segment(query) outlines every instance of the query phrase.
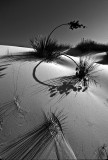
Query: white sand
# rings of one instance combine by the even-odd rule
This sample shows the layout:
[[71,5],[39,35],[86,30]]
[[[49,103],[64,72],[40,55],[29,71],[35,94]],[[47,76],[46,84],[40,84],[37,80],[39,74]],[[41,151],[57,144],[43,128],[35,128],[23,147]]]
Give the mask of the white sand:
[[[100,145],[103,145],[104,143],[108,144],[108,65],[100,65],[99,68],[103,70],[97,73],[99,80],[99,85],[95,86],[90,84],[90,88],[84,93],[81,92],[76,95],[73,91],[66,97],[56,106],[53,106],[53,109],[57,107],[59,108],[64,108],[64,113],[68,113],[67,124],[66,122],[67,129],[65,132],[67,138],[70,145],[74,151],[77,158],[84,158],[85,155],[89,159],[93,158],[94,153]],[[7,69],[4,72],[8,74],[4,78],[0,79],[0,90],[3,92],[0,92],[0,102],[5,101],[5,99],[10,99],[11,95],[9,94],[14,90],[13,83],[13,73],[12,66],[15,70],[14,76],[17,77],[18,71],[20,65],[20,69],[17,82],[18,90],[21,94],[25,84],[26,87],[25,96],[22,101],[22,108],[29,112],[26,122],[18,117],[14,117],[14,116],[5,122],[2,133],[0,133],[0,142],[2,142],[12,138],[17,135],[18,135],[28,129],[37,124],[42,120],[41,115],[41,106],[46,113],[48,109],[49,110],[51,103],[46,106],[45,104],[50,100],[49,95],[42,93],[37,94],[33,96],[32,94],[36,87],[31,86],[37,84],[32,77],[32,71],[34,67],[37,63],[22,63],[24,64],[18,63],[14,64]],[[55,77],[69,75],[74,71],[74,65],[72,64],[73,67],[71,71],[71,65],[67,66],[43,63],[38,69],[38,77],[42,80],[44,80]],[[31,51],[32,49],[20,47],[4,46],[0,46],[0,56],[8,53],[14,53],[27,51]],[[97,54],[94,56],[97,61],[102,58],[100,54]],[[78,57],[74,59],[78,61]],[[21,122],[22,126],[18,124]]]

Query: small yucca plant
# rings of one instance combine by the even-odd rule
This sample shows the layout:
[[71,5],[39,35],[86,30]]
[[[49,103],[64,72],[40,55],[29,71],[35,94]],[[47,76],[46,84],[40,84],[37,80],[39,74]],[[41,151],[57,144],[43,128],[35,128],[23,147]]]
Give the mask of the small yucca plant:
[[100,65],[96,64],[92,59],[91,60],[89,56],[85,56],[87,57],[80,57],[80,60],[76,68],[76,77],[77,81],[76,85],[83,87],[84,87],[83,91],[87,90],[89,86],[90,83],[92,83],[96,85],[98,84],[97,80],[95,79],[97,79],[97,75],[95,74],[100,70],[97,70],[97,67]]

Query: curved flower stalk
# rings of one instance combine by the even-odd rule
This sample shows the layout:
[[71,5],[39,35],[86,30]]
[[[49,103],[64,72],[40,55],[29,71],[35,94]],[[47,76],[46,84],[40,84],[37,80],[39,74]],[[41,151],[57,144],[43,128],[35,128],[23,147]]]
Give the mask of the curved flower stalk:
[[[68,46],[64,45],[57,45],[56,41],[55,41],[50,38],[52,34],[54,31],[62,26],[69,26],[69,27],[71,30],[81,28],[86,28],[86,26],[83,26],[85,25],[79,23],[79,21],[70,21],[72,22],[62,24],[54,28],[47,37],[40,39],[35,38],[34,41],[32,39],[31,44],[32,46],[36,52],[38,56],[39,57],[45,60],[42,61],[50,62],[56,60],[58,57],[59,59],[61,55],[62,55],[66,56],[67,55],[60,52],[62,51],[70,48],[69,44]],[[76,63],[72,58],[71,59]]]
[[[22,135],[10,142],[4,145],[0,151],[0,157],[6,160],[26,160],[30,160],[37,159],[41,158],[41,157],[48,147],[50,145],[55,141],[55,143],[61,143],[62,146],[62,144],[61,140],[59,138],[62,134],[62,142],[63,140],[65,144],[66,143],[64,139],[63,138],[64,133],[63,132],[63,126],[65,118],[66,118],[64,114],[61,111],[56,114],[53,112],[48,113],[48,115],[47,115],[43,112],[44,119],[42,123],[36,127],[35,127],[30,131]],[[68,152],[66,152],[68,157],[71,157],[72,160],[73,158],[73,151],[71,155],[71,152],[67,146],[67,148]],[[57,150],[59,149],[57,146]],[[59,137],[56,136],[60,135],[59,136]],[[64,147],[63,145],[62,149]],[[60,147],[61,149],[61,146]],[[69,153],[69,156],[68,155]],[[48,160],[48,157],[47,158]]]
[[[62,51],[70,48],[70,46],[68,45],[58,45],[56,41],[55,41],[50,38],[53,32],[57,29],[61,27],[61,26],[68,25],[71,30],[80,28],[83,27],[81,28],[85,28],[87,27],[82,24],[79,24],[79,21],[73,21],[71,22],[62,24],[56,27],[52,30],[48,36],[48,37],[41,38],[39,39],[40,38],[35,38],[33,42],[33,40],[31,40],[31,44],[34,49],[36,53],[37,57],[42,59],[42,61],[50,62],[54,62],[55,60],[59,59],[61,55],[67,56],[69,59],[70,57],[63,53],[62,52]],[[70,59],[74,61],[74,63],[76,63],[72,58]]]
[[34,52],[26,52],[22,54],[12,55],[1,56],[0,58],[1,60],[5,60],[5,62],[7,62],[12,61],[10,62],[17,61],[35,61],[41,59],[43,59],[48,62],[54,61],[55,59],[59,58],[60,54],[60,52],[70,48],[70,46],[69,45],[59,44],[58,44],[56,40],[53,40],[50,38],[52,34],[56,29],[61,27],[62,26],[66,25],[69,26],[69,29],[74,30],[72,29],[85,28],[87,27],[85,26],[84,25],[79,23],[79,21],[73,21],[71,22],[62,24],[54,28],[47,37],[42,37],[44,38],[38,37],[37,37],[33,40],[30,41],[32,46],[34,50]]
[[79,21],[74,21],[76,20],[72,21],[68,23],[64,23],[60,25],[59,25],[53,29],[50,33],[47,38],[46,44],[47,44],[53,32],[57,29],[63,26],[69,26],[69,29],[74,30],[72,29],[85,28],[87,27],[85,26],[84,25],[79,23]]

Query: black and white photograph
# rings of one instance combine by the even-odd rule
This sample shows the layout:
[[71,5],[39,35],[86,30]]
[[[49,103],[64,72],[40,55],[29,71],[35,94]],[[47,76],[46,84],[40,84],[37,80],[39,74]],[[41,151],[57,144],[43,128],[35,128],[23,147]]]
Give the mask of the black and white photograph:
[[108,160],[108,1],[106,0],[6,0],[1,0],[0,3],[0,160]]

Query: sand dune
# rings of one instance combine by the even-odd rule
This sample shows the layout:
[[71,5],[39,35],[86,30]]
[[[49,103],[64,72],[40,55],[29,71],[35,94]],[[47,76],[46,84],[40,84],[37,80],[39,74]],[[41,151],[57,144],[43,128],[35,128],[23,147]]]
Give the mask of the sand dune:
[[12,54],[15,53],[13,54],[20,52],[33,51],[33,49],[31,48],[20,47],[14,46],[10,46],[0,45],[0,55],[3,55],[1,56],[8,54]]
[[[22,101],[20,105],[23,110],[27,112],[26,116],[24,117],[19,114],[14,112],[14,113],[10,118],[5,119],[4,123],[0,132],[0,143],[2,143],[12,139],[17,136],[24,133],[40,123],[43,119],[42,117],[41,108],[46,112],[50,110],[50,106],[54,111],[57,107],[59,110],[64,108],[63,113],[67,114],[65,136],[70,146],[73,150],[76,157],[79,159],[86,157],[88,159],[93,159],[95,156],[95,152],[98,151],[98,147],[104,144],[108,145],[108,73],[108,66],[100,64],[98,68],[99,72],[97,72],[98,80],[97,78],[98,84],[97,86],[90,84],[90,86],[86,92],[80,92],[76,93],[72,91],[60,101],[60,103],[55,104],[58,97],[54,98],[50,103],[51,98],[48,91],[38,93],[34,94],[40,85],[33,79],[32,75],[33,69],[38,62],[27,62],[23,63],[17,62],[9,66],[5,71],[6,75],[0,80],[0,90],[3,90],[0,93],[0,100],[1,104],[6,102],[13,98],[13,93],[15,89],[15,85],[17,85],[17,90],[21,97],[23,91]],[[52,63],[50,64],[44,63],[39,67],[37,72],[38,76],[42,81],[47,80],[51,78],[62,76],[70,75],[74,72],[75,68],[75,64],[67,58],[63,57],[63,61],[57,63],[57,65]],[[14,53],[32,51],[32,49],[20,47],[6,46],[0,46],[0,55],[6,55],[8,52],[13,54]],[[91,55],[96,60],[94,61],[99,61],[105,53],[100,54]],[[55,151],[53,147],[49,158],[55,158]],[[78,63],[79,57],[73,57]],[[65,142],[63,147],[66,147],[66,142]]]

